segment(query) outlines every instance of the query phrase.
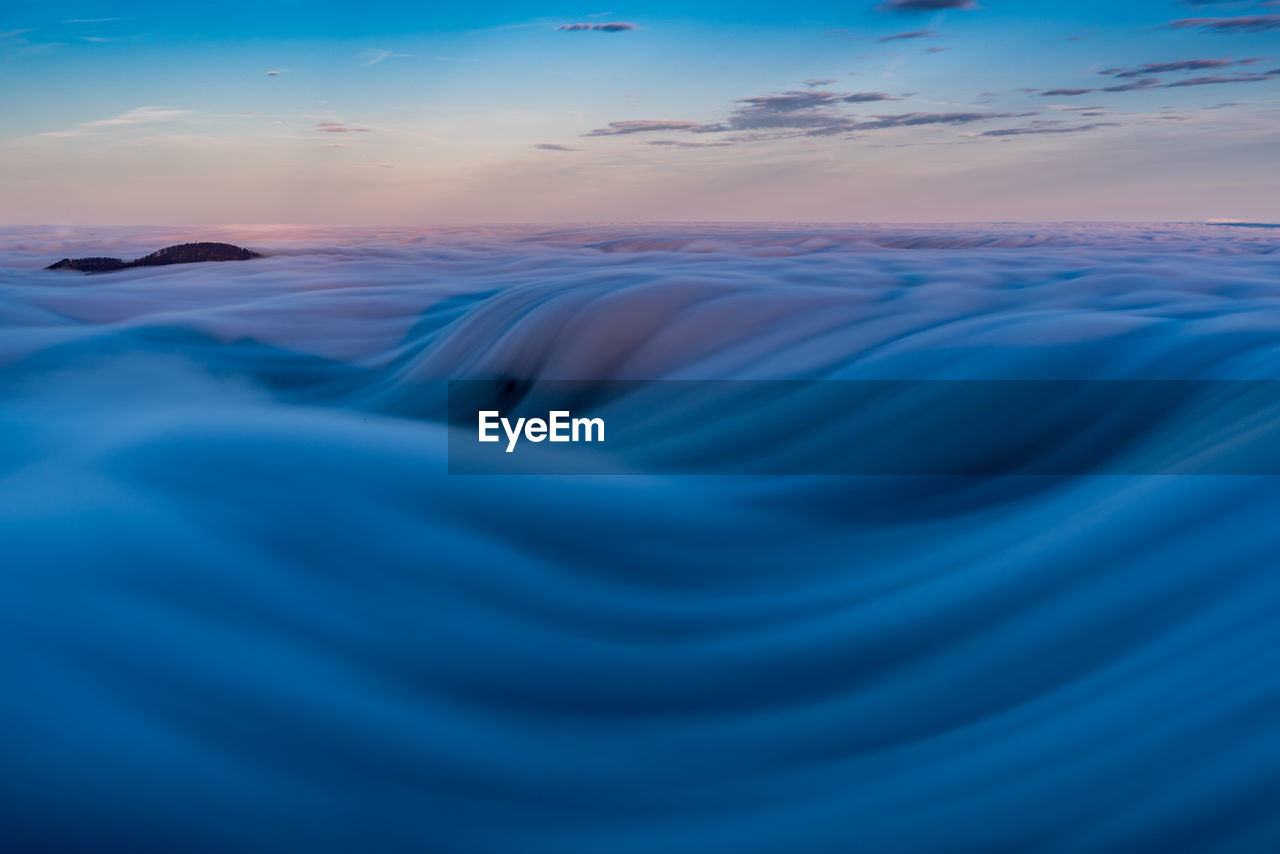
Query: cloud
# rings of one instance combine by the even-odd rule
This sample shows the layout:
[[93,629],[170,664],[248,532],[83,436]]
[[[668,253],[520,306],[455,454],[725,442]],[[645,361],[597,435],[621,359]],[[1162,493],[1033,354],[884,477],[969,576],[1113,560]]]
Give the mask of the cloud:
[[897,33],[882,37],[876,40],[879,44],[899,40],[905,40],[929,37],[937,35],[936,31],[927,29]]
[[1015,117],[1010,113],[910,113],[895,115],[885,115],[875,116],[876,121],[858,123],[852,126],[854,130],[871,130],[926,125],[958,125],[984,121],[1000,118]]
[[348,146],[343,143],[327,143],[325,147],[334,148],[347,148]]
[[819,90],[815,91],[791,90],[782,93],[738,99],[735,103],[746,104],[750,108],[778,112],[789,112],[844,103],[863,103],[898,99],[884,93],[874,92],[843,93]]
[[1095,92],[1096,88],[1085,88],[1081,89],[1067,88],[1065,89],[1057,89],[1047,90],[1041,93],[1041,97],[1056,96],[1078,96]]
[[1222,33],[1247,32],[1259,32],[1280,29],[1280,15],[1253,15],[1255,16],[1190,18],[1171,21],[1169,26],[1173,28],[1199,28]]
[[685,149],[698,148],[721,147],[729,147],[734,143],[726,142],[693,142],[670,140],[652,140],[641,143],[648,146]]
[[1172,83],[1166,84],[1165,88],[1187,87],[1192,86],[1235,83],[1262,82],[1280,78],[1280,69],[1275,69],[1267,73],[1252,75],[1245,74],[1231,75],[1212,75],[1186,79]]
[[931,12],[950,10],[974,10],[979,8],[975,0],[885,0],[877,9],[881,11],[904,13]]
[[1107,87],[1102,88],[1100,91],[1107,92],[1123,92],[1146,89],[1156,87],[1162,83],[1161,78],[1144,78],[1130,83]]
[[365,65],[367,67],[376,65],[389,58],[396,58],[409,57],[413,55],[400,53],[389,50],[381,51],[370,51],[363,54],[372,57]]
[[533,148],[543,150],[565,152],[579,151],[577,149],[557,144],[541,143],[533,145]]
[[923,50],[928,53],[939,53],[944,52],[950,50],[950,48],[937,46],[926,48]]
[[169,122],[192,114],[191,111],[162,106],[142,106],[125,112],[113,117],[82,123],[68,130],[48,132],[38,135],[45,137],[70,137],[83,135],[89,133],[145,125]]
[[1100,128],[1117,126],[1113,123],[1093,123],[1075,126],[1060,126],[1055,123],[1041,122],[1026,127],[992,130],[983,132],[981,135],[985,137],[1003,137],[1025,135],[1050,134],[1059,134],[1083,132]]
[[144,124],[168,121],[183,116],[189,115],[192,111],[159,106],[143,106],[125,112],[115,117],[87,123],[86,127],[102,127]]
[[859,92],[851,93],[820,90],[791,90],[786,92],[740,99],[734,102],[739,105],[724,123],[695,129],[699,133],[731,131],[775,131],[779,130],[800,131],[799,136],[825,136],[847,132],[853,129],[857,120],[834,110],[840,105],[900,100],[892,96],[879,92]]
[[785,92],[739,99],[735,102],[738,106],[724,121],[711,124],[690,121],[640,120],[613,122],[606,127],[589,131],[585,136],[606,136],[676,130],[700,134],[740,133],[729,141],[740,142],[837,135],[857,131],[932,124],[952,125],[1034,113],[916,113],[874,116],[871,120],[839,112],[839,107],[846,104],[900,100],[881,92],[844,93],[821,90],[791,90]]
[[281,72],[277,70],[270,70],[265,73],[265,76],[269,77],[280,76]]
[[[825,136],[847,132],[853,129],[855,120],[850,117],[822,110],[808,109],[785,111],[775,111],[757,108],[746,108],[733,113],[726,123],[696,131],[702,133],[733,131],[801,131],[786,136]],[[763,139],[768,137],[760,136],[754,138]]]
[[630,120],[610,122],[607,127],[594,129],[588,132],[583,136],[611,136],[650,132],[672,131],[676,130],[693,131],[707,127],[697,122],[676,120]]
[[838,81],[835,79],[810,79],[802,81],[804,85],[813,88],[832,84]]
[[565,24],[557,27],[557,31],[589,31],[612,32],[619,32],[639,29],[637,24],[626,22],[608,22],[606,23],[583,23]]
[[883,101],[893,101],[901,99],[879,92],[856,92],[844,96],[839,100],[844,103],[863,103]]
[[1145,63],[1135,69],[1126,69],[1114,68],[1103,70],[1101,74],[1125,78],[1139,77],[1168,72],[1221,69],[1226,67],[1247,65],[1259,62],[1258,57],[1240,60],[1224,59],[1195,59],[1157,63]]
[[315,126],[316,130],[321,132],[336,133],[349,133],[351,132],[364,133],[372,132],[367,128],[350,126],[341,122],[318,122]]

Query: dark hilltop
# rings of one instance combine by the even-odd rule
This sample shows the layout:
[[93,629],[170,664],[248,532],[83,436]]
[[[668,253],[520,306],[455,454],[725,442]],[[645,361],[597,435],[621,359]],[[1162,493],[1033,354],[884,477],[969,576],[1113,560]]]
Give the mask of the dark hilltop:
[[127,262],[117,258],[99,257],[90,257],[75,259],[65,258],[44,268],[48,270],[72,270],[89,273],[104,272],[128,268],[204,262],[247,260],[264,256],[259,253],[230,244],[215,242],[194,242],[167,247],[132,261]]

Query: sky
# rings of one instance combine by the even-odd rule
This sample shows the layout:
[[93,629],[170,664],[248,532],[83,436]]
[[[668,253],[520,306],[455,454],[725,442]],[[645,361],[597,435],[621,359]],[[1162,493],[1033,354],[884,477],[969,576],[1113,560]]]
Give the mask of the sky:
[[81,2],[0,0],[0,222],[11,224],[146,224],[253,223],[392,224],[566,221],[1186,221],[1207,220],[1280,221],[1280,0],[851,0],[790,4],[735,0],[599,4],[336,2]]

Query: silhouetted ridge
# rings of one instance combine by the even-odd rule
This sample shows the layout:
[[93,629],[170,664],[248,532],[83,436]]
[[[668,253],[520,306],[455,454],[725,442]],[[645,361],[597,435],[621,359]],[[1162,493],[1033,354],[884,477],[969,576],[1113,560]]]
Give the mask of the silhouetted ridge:
[[262,257],[259,253],[230,244],[215,242],[196,242],[170,246],[129,262],[117,258],[95,257],[75,259],[65,258],[44,268],[50,270],[67,269],[90,273],[110,271],[132,267],[207,262],[246,260]]
[[45,268],[49,270],[68,269],[86,272],[100,272],[121,269],[131,265],[118,258],[98,257],[90,257],[86,258],[74,259],[65,258]]

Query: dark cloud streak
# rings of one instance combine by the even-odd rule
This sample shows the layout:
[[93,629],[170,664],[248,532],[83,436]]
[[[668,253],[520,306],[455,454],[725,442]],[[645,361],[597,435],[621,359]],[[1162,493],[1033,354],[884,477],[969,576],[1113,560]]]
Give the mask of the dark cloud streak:
[[817,90],[792,90],[776,94],[738,99],[737,103],[747,105],[746,109],[755,109],[779,112],[791,112],[800,110],[831,106],[842,103],[863,103],[900,100],[882,92],[867,92],[845,93]]
[[1100,91],[1105,92],[1123,92],[1147,89],[1156,87],[1161,85],[1162,81],[1158,78],[1144,78],[1133,82],[1125,84],[1102,88]]
[[906,40],[930,37],[937,35],[936,31],[927,29],[925,30],[919,30],[902,32],[882,37],[876,40],[879,43],[885,43],[900,40]]
[[1026,127],[991,130],[983,132],[982,137],[1002,137],[1028,135],[1055,134],[1062,134],[1084,132],[1101,128],[1117,126],[1113,123],[1099,122],[1082,125],[1061,127],[1051,125],[1047,123],[1038,125],[1034,124]]
[[833,110],[840,105],[868,103],[900,100],[883,92],[861,92],[849,93],[820,90],[792,90],[781,93],[740,99],[736,103],[740,105],[723,124],[705,127],[694,131],[700,133],[731,131],[772,131],[781,130],[800,131],[803,136],[826,136],[849,132],[856,124],[858,120]]
[[703,148],[716,148],[729,147],[734,143],[726,142],[692,142],[672,140],[651,140],[641,143],[647,146],[670,148],[688,149]]
[[677,120],[631,120],[610,122],[607,127],[595,129],[588,132],[583,136],[607,136],[628,135],[638,133],[670,131],[698,131],[708,126],[697,122]]
[[880,11],[903,13],[922,13],[952,10],[973,10],[979,8],[974,0],[886,0],[876,9]]
[[1219,84],[1240,83],[1263,82],[1280,78],[1280,68],[1270,72],[1254,75],[1214,75],[1190,78],[1172,83],[1166,84],[1165,88],[1172,88]]
[[1228,67],[1248,65],[1258,62],[1257,57],[1239,60],[1225,59],[1195,59],[1157,63],[1145,63],[1135,69],[1122,69],[1116,68],[1103,70],[1101,74],[1115,76],[1119,78],[1132,78],[1179,71],[1215,70]]
[[1170,22],[1169,26],[1176,29],[1189,28],[1199,28],[1220,33],[1259,32],[1280,29],[1280,15],[1254,15],[1234,17],[1207,17],[1180,19]]
[[909,113],[905,114],[875,116],[876,121],[855,123],[851,128],[855,130],[870,130],[927,125],[959,125],[996,119],[1014,117],[1012,113]]
[[609,22],[607,23],[583,23],[565,24],[557,27],[557,31],[587,31],[610,32],[620,32],[640,29],[636,24],[627,22]]

